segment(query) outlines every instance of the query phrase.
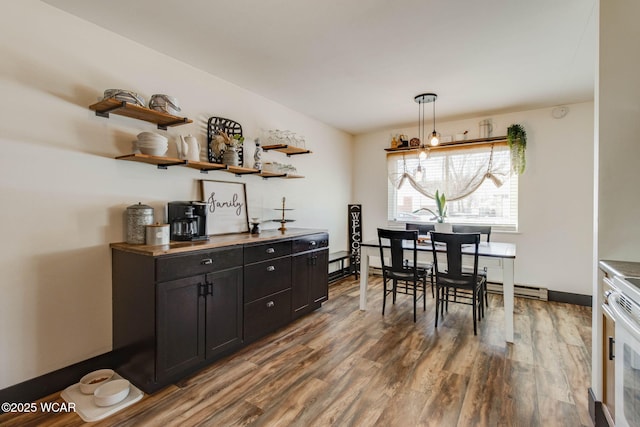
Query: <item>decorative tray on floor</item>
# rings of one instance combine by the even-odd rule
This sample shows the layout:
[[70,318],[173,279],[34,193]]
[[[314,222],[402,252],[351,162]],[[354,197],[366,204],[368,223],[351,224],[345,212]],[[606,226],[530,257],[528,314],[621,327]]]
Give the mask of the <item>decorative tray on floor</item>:
[[[61,392],[61,396],[66,402],[75,404],[76,412],[84,422],[92,422],[101,420],[137,402],[143,398],[144,393],[132,384],[130,384],[130,391],[127,397],[120,402],[111,406],[103,407],[97,406],[94,402],[94,394],[85,394],[81,392],[79,382],[68,387]],[[116,372],[111,380],[122,379]]]

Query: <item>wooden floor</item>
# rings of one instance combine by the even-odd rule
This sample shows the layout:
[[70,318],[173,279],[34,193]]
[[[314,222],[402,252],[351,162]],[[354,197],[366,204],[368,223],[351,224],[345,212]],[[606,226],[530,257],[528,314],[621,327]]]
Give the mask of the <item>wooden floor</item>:
[[[385,316],[381,315],[381,278],[371,277],[368,312],[358,310],[358,282],[348,278],[331,286],[329,300],[321,309],[206,369],[176,385],[170,386],[101,422],[90,424],[97,426],[228,426],[243,425],[266,426],[546,426],[591,426],[588,410],[587,390],[590,384],[591,360],[591,308],[515,298],[515,344],[504,343],[502,296],[490,295],[489,310],[479,326],[478,337],[473,335],[470,306],[452,304],[436,331],[434,327],[434,300],[428,295],[426,312],[419,310],[417,323],[413,324],[410,297],[400,294],[395,306],[388,304]],[[77,414],[36,414],[16,416],[0,415],[1,426],[73,426],[84,424]],[[41,401],[62,401],[58,393]]]

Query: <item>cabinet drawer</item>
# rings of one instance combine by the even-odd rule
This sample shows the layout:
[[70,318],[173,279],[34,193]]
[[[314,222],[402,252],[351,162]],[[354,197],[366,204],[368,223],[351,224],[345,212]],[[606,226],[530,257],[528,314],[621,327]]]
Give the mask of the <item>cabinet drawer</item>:
[[288,323],[291,318],[291,290],[285,290],[260,299],[245,305],[244,324],[245,340],[250,340],[264,335],[275,330],[279,327]]
[[157,258],[156,263],[156,280],[159,282],[203,274],[210,272],[223,270],[231,267],[242,266],[243,256],[243,250],[241,246],[236,247],[193,252],[182,255],[175,255]]
[[291,257],[285,257],[253,264],[249,265],[245,267],[244,276],[245,280],[244,285],[244,299],[245,303],[251,302],[257,299],[291,287]]
[[293,240],[293,253],[329,247],[328,246],[329,241],[327,233],[320,233],[307,236],[300,237]]
[[289,255],[291,254],[291,241],[278,241],[270,243],[249,246],[245,246],[244,255],[244,260],[245,264],[248,264]]

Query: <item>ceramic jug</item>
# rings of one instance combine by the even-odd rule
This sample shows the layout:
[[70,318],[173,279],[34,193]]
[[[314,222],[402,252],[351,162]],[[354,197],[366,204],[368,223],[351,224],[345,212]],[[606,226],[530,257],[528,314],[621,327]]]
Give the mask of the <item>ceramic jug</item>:
[[189,135],[185,137],[181,136],[181,144],[177,144],[178,146],[178,154],[180,158],[184,160],[199,161],[200,159],[200,145],[195,137]]

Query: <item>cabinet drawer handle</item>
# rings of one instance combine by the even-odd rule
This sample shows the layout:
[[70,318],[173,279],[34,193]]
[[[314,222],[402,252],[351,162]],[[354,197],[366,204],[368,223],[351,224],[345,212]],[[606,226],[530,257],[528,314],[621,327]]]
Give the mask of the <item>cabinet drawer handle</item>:
[[610,360],[614,360],[615,358],[614,347],[615,349],[615,340],[612,336],[608,337],[609,347],[608,351],[609,349],[608,359]]
[[266,253],[271,254],[275,253],[275,249],[271,247],[266,249]]
[[275,303],[272,301],[268,301],[266,304],[267,309],[268,308],[271,308],[275,306]]
[[309,244],[311,247],[316,246],[317,243],[314,241],[310,241]]
[[275,271],[275,268],[272,264],[271,266],[269,266],[265,269],[269,272],[271,272]]
[[213,263],[212,259],[208,258],[206,259],[201,260],[201,264],[204,265],[209,265]]

